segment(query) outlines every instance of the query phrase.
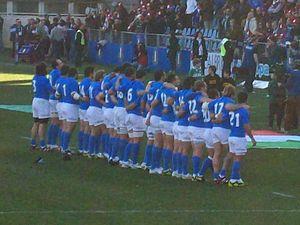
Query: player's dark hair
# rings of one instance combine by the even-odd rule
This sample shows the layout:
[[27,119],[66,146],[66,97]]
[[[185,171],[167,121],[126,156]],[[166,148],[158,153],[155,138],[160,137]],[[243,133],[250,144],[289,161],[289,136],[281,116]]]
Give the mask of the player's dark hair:
[[159,70],[155,72],[154,75],[154,80],[156,81],[160,81],[164,76],[164,72],[161,70]]
[[219,97],[220,95],[219,91],[216,89],[209,89],[207,92],[207,94],[210,99],[215,99]]
[[125,76],[128,77],[133,77],[136,71],[135,70],[131,65],[129,68],[128,66],[126,70],[125,71]]
[[47,73],[47,69],[46,69],[47,67],[45,63],[38,63],[40,64],[36,65],[35,72],[36,75],[46,75]]
[[63,76],[67,76],[68,75],[69,67],[68,65],[63,65],[61,69],[61,75]]
[[216,70],[216,66],[212,65],[208,67],[210,68],[208,69],[211,69],[215,74]]
[[193,90],[195,91],[199,91],[205,87],[206,87],[206,83],[204,81],[198,80],[194,83]]
[[68,71],[68,77],[76,77],[77,73],[77,69],[72,67],[72,69],[71,67]]
[[136,73],[136,78],[139,79],[144,78],[142,77],[146,76],[146,72],[143,70],[138,70]]
[[86,67],[84,73],[84,77],[87,77],[92,76],[90,75],[94,73],[94,67],[88,66],[90,67]]
[[172,74],[168,74],[165,80],[165,82],[171,83],[176,80],[176,75],[171,73]]
[[195,81],[195,78],[191,77],[187,77],[183,80],[182,87],[184,89],[191,89]]
[[102,80],[105,73],[105,71],[103,70],[99,70],[95,72],[97,73],[94,74],[94,81],[98,81]]
[[118,73],[120,73],[122,69],[122,67],[118,66],[114,68],[113,72]]
[[121,67],[121,69],[120,73],[126,73],[127,68],[131,67],[133,66],[129,63],[124,63]]
[[239,92],[237,97],[238,101],[238,103],[246,103],[248,98],[248,96],[247,92],[246,92],[242,91],[244,92]]

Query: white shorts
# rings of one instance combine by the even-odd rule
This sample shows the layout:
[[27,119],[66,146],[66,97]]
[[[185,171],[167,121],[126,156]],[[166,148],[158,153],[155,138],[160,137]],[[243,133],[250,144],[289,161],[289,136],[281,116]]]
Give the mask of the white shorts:
[[117,133],[120,134],[127,134],[127,128],[126,124],[127,112],[125,108],[119,107],[115,107],[114,112],[114,118],[115,128],[117,128]]
[[144,118],[141,116],[134,114],[128,114],[127,117],[126,121],[127,129],[128,133],[129,131],[129,137],[133,138],[136,137],[143,137],[143,135],[146,130],[146,126],[144,122]]
[[162,121],[161,119],[160,123],[160,127],[162,134],[168,135],[169,136],[173,136],[173,128],[174,122],[166,121]]
[[57,108],[58,100],[49,99],[51,100],[49,100],[50,108],[50,117],[53,118],[58,118],[58,112]]
[[234,154],[237,155],[245,155],[247,152],[247,141],[245,137],[229,137],[228,141],[229,143],[229,151]]
[[192,126],[189,126],[188,129],[189,135],[191,142],[195,143],[196,144],[205,143],[205,138],[204,136],[206,128],[205,130],[205,128],[201,128]]
[[173,132],[174,138],[175,140],[179,140],[179,135],[178,122],[175,122],[173,125]]
[[32,105],[33,118],[41,119],[45,119],[50,118],[50,107],[49,100],[44,99],[40,98],[33,98]]
[[102,108],[104,116],[104,122],[107,128],[111,129],[115,127],[114,120],[114,108]]
[[87,109],[86,116],[88,120],[90,126],[98,126],[102,124],[104,124],[103,113],[102,109],[97,107],[91,106]]
[[63,118],[68,122],[77,122],[79,117],[79,105],[72,104],[68,103],[62,103],[60,107],[62,111]]
[[83,121],[88,122],[88,118],[86,116],[87,110],[79,109],[79,119]]
[[230,134],[230,129],[227,129],[219,127],[213,127],[212,130],[212,134],[213,142],[214,144],[219,142],[224,145],[227,144],[228,144],[228,138]]
[[153,115],[150,117],[150,125],[154,132],[155,133],[159,133],[161,132],[160,125],[161,118],[157,116]]
[[154,140],[154,138],[155,132],[151,126],[148,126],[146,130],[147,138],[149,140]]
[[182,126],[178,125],[178,129],[177,127],[179,134],[179,140],[183,142],[188,142],[192,141],[190,139],[188,128],[187,126]]
[[58,112],[58,116],[59,120],[64,120],[65,118],[63,116],[62,107],[64,103],[62,102],[58,102],[56,106],[57,112]]
[[205,140],[206,148],[211,149],[213,149],[214,148],[213,143],[212,133],[212,129],[208,128],[205,129],[204,138]]

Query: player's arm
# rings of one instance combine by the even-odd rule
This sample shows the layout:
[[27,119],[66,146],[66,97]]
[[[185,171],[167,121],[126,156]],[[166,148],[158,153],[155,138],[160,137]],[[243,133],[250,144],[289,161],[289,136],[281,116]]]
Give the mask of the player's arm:
[[112,87],[108,92],[109,96],[110,96],[111,100],[114,104],[117,104],[117,98],[116,97],[115,92]]
[[177,114],[178,117],[181,118],[186,114],[186,105],[184,104],[182,104],[179,109],[178,113]]
[[246,133],[250,138],[253,145],[254,146],[256,146],[257,143],[252,133],[252,130],[250,124],[248,123],[249,124],[244,124],[244,128]]
[[230,103],[225,105],[225,109],[229,111],[234,111],[240,108],[244,108],[248,110],[250,109],[250,106],[246,104],[236,104]]
[[166,102],[167,104],[166,108],[165,106],[162,112],[163,114],[167,114],[169,112],[173,109],[173,106],[175,101],[173,97],[168,97]]
[[103,92],[99,92],[96,96],[95,98],[100,104],[104,105],[105,103],[105,96]]

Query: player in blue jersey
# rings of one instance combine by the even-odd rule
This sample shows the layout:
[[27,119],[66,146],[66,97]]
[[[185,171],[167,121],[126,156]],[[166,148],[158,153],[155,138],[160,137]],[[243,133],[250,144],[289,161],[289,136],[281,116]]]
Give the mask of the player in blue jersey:
[[233,156],[234,160],[232,167],[231,175],[229,183],[228,182],[229,187],[237,187],[244,186],[244,182],[241,178],[240,172],[241,162],[247,152],[247,146],[246,133],[250,137],[253,145],[253,146],[257,145],[252,133],[250,125],[248,108],[247,102],[248,94],[244,92],[240,92],[238,95],[238,106],[237,104],[238,109],[229,112],[230,118],[231,131],[229,137],[229,148],[230,152]]
[[235,95],[235,86],[229,85],[224,88],[223,93],[222,91],[223,96],[209,103],[209,109],[211,117],[213,123],[212,134],[214,146],[214,155],[213,159],[214,175],[214,180],[216,184],[223,183],[227,183],[226,176],[226,170],[228,167],[231,159],[228,153],[224,159],[222,170],[221,169],[221,159],[222,153],[228,151],[228,138],[230,133],[230,129],[229,112],[225,106],[229,104],[235,103],[233,99]]
[[[138,163],[138,157],[140,148],[140,144],[145,131],[146,131],[146,126],[144,122],[142,103],[142,97],[144,96],[145,92],[144,78],[146,74],[143,70],[139,70],[136,74],[136,79],[132,81],[131,87],[128,89],[127,96],[126,109],[128,114],[126,123],[128,132],[129,139],[129,143],[127,145],[125,149],[124,156],[122,164],[122,167],[130,167],[134,169],[141,167]],[[129,160],[131,158],[132,162],[131,164]]]
[[174,145],[173,127],[175,120],[175,115],[174,104],[177,88],[176,86],[179,82],[179,77],[174,74],[169,74],[167,77],[163,86],[158,93],[158,98],[163,106],[163,109],[160,124],[160,128],[163,135],[163,148],[162,152],[163,164],[163,169],[162,173],[166,175],[171,175],[172,173],[171,165]]
[[86,117],[87,117],[91,132],[90,134],[89,141],[89,152],[88,156],[91,157],[101,158],[103,157],[99,150],[100,144],[101,139],[100,138],[102,133],[104,129],[104,119],[103,114],[102,107],[104,103],[104,94],[102,88],[102,82],[104,74],[104,70],[99,70],[101,71],[96,72],[94,76],[93,82],[90,84],[89,91],[89,96],[90,102],[89,107],[86,113]]
[[[124,155],[124,149],[119,148],[119,143],[125,143],[126,140],[128,140],[127,128],[126,124],[127,112],[125,107],[125,103],[128,90],[131,86],[131,83],[134,78],[135,74],[135,69],[132,67],[127,67],[125,70],[125,74],[119,74],[114,85],[113,89],[116,94],[116,104],[114,111],[115,124],[117,133],[117,135],[111,139],[111,144],[112,146],[109,158],[109,163],[113,164],[118,163],[118,161],[122,162]],[[115,95],[114,94],[110,96],[114,99]]]
[[71,151],[69,150],[69,146],[71,135],[75,128],[78,121],[79,115],[79,102],[80,98],[79,89],[78,83],[76,79],[77,75],[77,70],[74,68],[70,68],[68,71],[68,76],[65,80],[62,85],[60,85],[58,90],[57,90],[63,104],[62,104],[61,108],[63,116],[63,120],[62,143],[62,153],[64,153],[64,159],[68,159],[71,155]]
[[52,62],[52,69],[49,74],[49,80],[51,87],[52,85],[53,92],[50,96],[49,102],[50,104],[50,116],[51,118],[50,125],[48,128],[48,146],[49,150],[52,150],[57,148],[57,139],[59,132],[59,128],[60,126],[58,117],[57,104],[58,102],[55,96],[55,87],[56,81],[60,78],[61,74],[61,69],[63,65],[63,62],[59,59],[57,59]]
[[208,102],[211,100],[207,98],[207,92],[206,94],[207,88],[206,83],[202,81],[196,81],[194,85],[194,91],[191,95],[187,97],[187,103],[190,115],[189,120],[189,128],[188,126],[189,135],[193,151],[192,161],[193,167],[193,174],[192,176],[194,181],[203,181],[199,173],[200,171],[200,166],[202,159],[204,149],[205,145],[205,133],[207,126],[207,116],[209,119],[209,114],[207,114],[202,108],[204,102]]
[[[156,71],[154,74],[154,80],[149,82],[146,88],[146,92],[147,92],[144,96],[143,101],[145,106],[144,107],[146,112],[144,116],[145,116],[145,122],[147,125],[147,131],[146,130],[147,137],[147,141],[144,158],[143,162],[140,166],[144,169],[149,169],[151,168],[152,154],[154,143],[154,138],[155,132],[153,127],[149,125],[150,121],[150,114],[151,104],[153,101],[155,97],[157,91],[162,87],[165,76],[165,74],[161,71]],[[148,120],[148,124],[147,124],[147,120]]]
[[32,109],[34,122],[31,131],[31,150],[35,150],[36,146],[36,140],[38,135],[40,149],[44,151],[47,150],[45,140],[45,134],[47,126],[48,121],[50,117],[50,110],[49,97],[53,90],[51,85],[49,81],[46,77],[47,72],[46,69],[46,65],[43,63],[36,65],[35,74],[32,81],[33,93]]
[[79,153],[82,154],[88,154],[88,147],[90,131],[89,128],[88,120],[86,116],[86,113],[89,106],[89,88],[93,78],[94,74],[94,68],[92,67],[87,67],[84,72],[84,78],[79,85],[79,92],[82,100],[80,101],[79,110],[80,127],[78,135],[78,145]]
[[189,109],[187,104],[187,98],[192,92],[192,87],[194,82],[194,78],[190,77],[184,79],[182,86],[182,89],[178,94],[179,101],[180,105],[180,109],[178,113],[178,122],[179,138],[180,142],[179,147],[180,154],[178,160],[178,167],[177,165],[179,177],[183,179],[190,179],[192,178],[188,171],[188,154],[190,146],[190,139],[188,130],[189,122],[189,115],[190,117]]
[[[207,101],[202,104],[202,110],[204,119],[205,127],[205,131],[204,136],[205,144],[207,151],[207,155],[208,155],[203,162],[203,163],[200,170],[198,178],[199,181],[204,181],[204,176],[207,170],[210,169],[213,171],[212,158],[213,160],[214,150],[212,136],[212,128],[213,126],[210,117],[210,113],[208,109],[208,106],[209,102]],[[215,89],[211,89],[207,92],[209,99],[213,100],[219,98],[219,92]]]
[[[105,76],[102,83],[103,90],[105,97],[105,103],[102,109],[103,109],[105,128],[106,128],[102,134],[101,140],[102,142],[103,147],[102,148],[104,157],[109,158],[109,149],[111,149],[110,141],[110,137],[114,137],[116,136],[114,120],[114,109],[116,101],[116,97],[113,100],[110,94],[114,95],[115,97],[115,92],[110,90],[114,86],[118,75],[121,71],[121,67],[116,67],[113,72],[110,73]],[[123,149],[124,149],[127,144],[127,143],[126,139],[124,142],[120,143],[121,144]]]
[[64,104],[61,97],[62,95],[62,88],[61,88],[62,86],[65,82],[66,81],[69,69],[69,66],[65,65],[64,64],[61,68],[61,74],[60,78],[58,78],[55,84],[55,91],[56,89],[55,95],[56,99],[58,99],[57,105],[56,106],[58,114],[59,124],[60,124],[58,138],[59,136],[59,146],[58,150],[61,150],[62,148],[62,135],[63,125],[64,118],[62,110]]

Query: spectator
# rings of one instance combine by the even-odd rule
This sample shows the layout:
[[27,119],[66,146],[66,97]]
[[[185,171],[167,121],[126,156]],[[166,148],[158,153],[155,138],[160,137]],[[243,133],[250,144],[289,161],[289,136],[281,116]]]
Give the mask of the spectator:
[[284,2],[283,0],[273,0],[272,4],[271,5],[268,9],[268,13],[271,15],[271,19],[279,19],[281,16],[283,12]]
[[192,15],[192,27],[197,28],[201,28],[203,27],[202,12],[200,4],[200,2],[197,3],[197,8],[195,10]]
[[295,64],[294,69],[292,69],[288,68],[287,73],[288,71],[289,77],[285,86],[287,89],[288,95],[285,114],[285,131],[289,131],[293,129],[299,129],[300,127],[300,62],[296,60]]
[[214,11],[213,4],[213,0],[204,0],[203,4],[202,5],[202,15],[204,16],[202,16],[205,29],[210,29],[212,28],[213,16]]
[[229,85],[236,86],[235,82],[231,76],[230,77],[230,72],[229,70],[225,70],[223,73],[223,77],[221,78],[220,83],[221,88],[220,89],[222,90],[227,86]]
[[144,70],[146,69],[148,64],[148,60],[147,51],[144,43],[138,43],[136,46],[135,52],[136,56],[137,71],[138,70]]
[[77,30],[75,37],[75,66],[77,67],[81,66],[82,62],[83,55],[86,44],[85,33],[85,26],[83,25],[81,25],[80,29]]
[[209,74],[206,76],[205,76],[204,80],[207,85],[207,88],[208,90],[215,89],[220,91],[221,83],[220,83],[221,81],[219,75],[216,74],[216,67],[212,65],[210,67],[209,65],[208,72]]
[[[21,23],[21,21],[20,19],[16,19],[16,23],[10,27],[10,40],[12,43],[12,57],[14,58],[16,53],[19,49],[24,43],[24,28]],[[18,44],[18,47],[16,47],[16,44]]]
[[64,54],[64,41],[66,33],[66,31],[64,27],[63,26],[63,22],[61,21],[57,26],[53,27],[50,34],[50,38],[52,46],[53,56],[56,58],[62,58]]
[[221,43],[221,55],[223,59],[223,70],[222,68],[223,74],[225,70],[231,72],[231,64],[233,60],[234,52],[234,48],[232,42],[226,38],[224,38]]
[[177,37],[176,37],[174,32],[172,32],[169,41],[168,52],[167,56],[169,60],[171,65],[171,69],[172,71],[176,71],[176,59],[177,53],[180,49],[180,46],[179,46]]
[[197,4],[196,0],[187,0],[186,3],[186,27],[191,27],[192,25],[192,20],[193,14],[197,8]]
[[273,130],[273,126],[274,116],[276,116],[277,125],[277,129],[280,131],[284,131],[283,130],[281,126],[282,120],[284,117],[285,106],[286,96],[286,90],[284,86],[283,85],[283,74],[281,74],[275,73],[274,78],[269,83],[268,89],[269,99],[269,128]]
[[225,36],[227,31],[230,27],[231,13],[230,9],[228,8],[226,8],[224,14],[224,16],[220,19],[219,30],[219,34],[220,38],[226,37]]
[[4,20],[1,16],[0,14],[0,51],[2,51],[4,47],[3,46],[3,28]]
[[192,62],[192,67],[189,72],[189,76],[196,78],[198,80],[203,80],[204,76],[203,72],[202,74],[201,64],[201,60],[198,58],[194,58]]
[[204,74],[205,68],[205,63],[207,59],[208,54],[206,46],[206,42],[204,38],[202,33],[201,32],[197,32],[193,41],[192,56],[192,58],[199,58],[201,61],[201,66],[202,74]]
[[246,21],[244,27],[244,33],[246,37],[249,37],[255,34],[257,30],[257,21],[253,11],[250,11],[247,16]]
[[244,51],[242,59],[242,68],[243,68],[246,75],[245,83],[245,87],[248,93],[253,91],[253,82],[255,78],[256,72],[256,68],[258,64],[257,45],[256,47],[257,44],[255,39],[250,39],[244,49]]

